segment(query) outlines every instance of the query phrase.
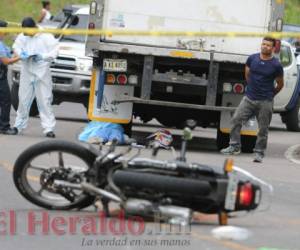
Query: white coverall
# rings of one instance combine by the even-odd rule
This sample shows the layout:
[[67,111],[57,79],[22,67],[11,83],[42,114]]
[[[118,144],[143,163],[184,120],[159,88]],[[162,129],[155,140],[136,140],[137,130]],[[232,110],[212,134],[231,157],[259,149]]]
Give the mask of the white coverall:
[[42,60],[36,61],[30,56],[27,60],[23,60],[22,63],[20,78],[19,97],[19,103],[16,120],[14,125],[18,130],[19,132],[26,128],[28,121],[30,108],[35,96],[37,104],[44,134],[54,130],[56,122],[51,103],[53,98],[52,91],[52,80],[50,70],[50,64],[58,56],[58,42],[52,34],[40,33],[31,36],[25,36],[22,34],[18,35],[14,44],[13,45],[14,52],[19,55],[23,52],[27,52],[29,56],[38,54],[42,56]]

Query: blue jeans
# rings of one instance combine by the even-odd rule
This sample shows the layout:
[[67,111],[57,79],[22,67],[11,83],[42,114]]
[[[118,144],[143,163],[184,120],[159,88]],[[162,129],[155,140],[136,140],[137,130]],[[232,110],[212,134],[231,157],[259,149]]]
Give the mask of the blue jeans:
[[11,99],[11,95],[8,83],[5,75],[5,78],[1,79],[0,80],[0,131],[4,131],[10,128],[10,119]]
[[255,116],[257,120],[258,124],[259,131],[257,137],[256,144],[254,150],[256,152],[264,153],[267,146],[267,143],[269,127],[272,118],[273,108],[273,101],[267,100],[256,101],[252,100],[245,96],[236,110],[232,119],[231,122],[233,126],[232,127],[230,135],[230,145],[241,145],[240,132],[243,124],[247,122],[251,117]]

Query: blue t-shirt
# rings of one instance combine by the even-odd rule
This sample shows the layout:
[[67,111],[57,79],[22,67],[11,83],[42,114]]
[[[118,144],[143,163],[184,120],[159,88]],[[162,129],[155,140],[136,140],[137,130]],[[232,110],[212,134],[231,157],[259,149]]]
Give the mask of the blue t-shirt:
[[250,70],[249,78],[249,82],[247,82],[246,92],[246,96],[252,100],[273,100],[275,87],[275,83],[274,82],[277,77],[283,76],[283,68],[278,59],[274,57],[268,60],[262,60],[259,53],[249,56],[246,63]]
[[[10,58],[11,56],[11,50],[2,42],[4,41],[0,41],[0,58]],[[1,60],[0,59],[0,64],[2,64]]]

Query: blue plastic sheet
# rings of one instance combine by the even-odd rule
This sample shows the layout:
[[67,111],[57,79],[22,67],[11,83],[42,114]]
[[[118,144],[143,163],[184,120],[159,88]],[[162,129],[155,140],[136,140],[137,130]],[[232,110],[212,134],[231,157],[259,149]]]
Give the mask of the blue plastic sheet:
[[118,144],[124,144],[124,130],[122,126],[120,124],[103,122],[93,121],[91,121],[84,129],[82,133],[77,138],[81,141],[87,142],[91,138],[98,138],[104,143],[111,141],[115,139],[118,141]]

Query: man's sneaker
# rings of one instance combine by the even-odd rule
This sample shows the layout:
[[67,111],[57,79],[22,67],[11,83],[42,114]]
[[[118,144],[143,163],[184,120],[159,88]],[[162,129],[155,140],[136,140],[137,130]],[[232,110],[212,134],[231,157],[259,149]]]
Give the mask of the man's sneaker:
[[17,135],[18,133],[18,129],[14,127],[13,128],[9,128],[5,130],[1,130],[0,134],[1,132],[1,134],[10,135]]
[[220,151],[222,154],[229,155],[236,155],[240,154],[241,150],[239,146],[228,145],[230,146],[229,147],[225,148]]
[[55,136],[54,132],[50,131],[51,132],[46,133],[46,137],[53,138],[55,138]]
[[263,153],[257,152],[255,154],[255,158],[254,156],[253,162],[260,163],[262,163],[264,155]]

